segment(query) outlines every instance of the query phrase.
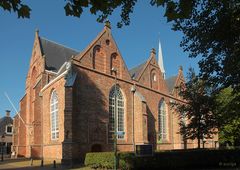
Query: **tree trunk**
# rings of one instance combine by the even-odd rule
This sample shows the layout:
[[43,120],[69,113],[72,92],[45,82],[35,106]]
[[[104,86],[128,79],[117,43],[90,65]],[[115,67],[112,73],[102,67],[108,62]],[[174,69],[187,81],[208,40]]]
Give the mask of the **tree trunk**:
[[200,144],[201,140],[200,135],[200,126],[201,120],[200,122],[201,118],[199,113],[198,120],[198,129],[197,133],[198,145],[198,149],[202,148],[201,147]]
[[201,142],[200,136],[199,134],[198,139],[198,148],[199,150],[201,146],[200,145],[200,140]]

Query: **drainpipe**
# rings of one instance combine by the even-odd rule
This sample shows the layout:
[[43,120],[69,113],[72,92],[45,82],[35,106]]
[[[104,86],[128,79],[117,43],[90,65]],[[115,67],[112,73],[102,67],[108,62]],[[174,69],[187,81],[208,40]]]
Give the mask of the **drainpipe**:
[[135,135],[134,132],[135,134],[134,129],[134,94],[136,91],[136,89],[135,84],[131,87],[132,97],[132,136],[133,150],[134,154],[135,152]]
[[114,170],[117,170],[117,134],[118,136],[117,131],[117,119],[118,121],[117,116],[117,100],[116,102],[117,98],[116,94],[117,86],[117,69],[113,67],[111,70],[111,71],[115,73],[115,80],[114,95]]

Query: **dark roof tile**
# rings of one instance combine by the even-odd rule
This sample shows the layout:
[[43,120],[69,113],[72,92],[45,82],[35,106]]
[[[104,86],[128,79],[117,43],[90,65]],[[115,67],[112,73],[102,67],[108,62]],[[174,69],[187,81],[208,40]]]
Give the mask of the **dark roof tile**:
[[131,76],[131,78],[135,79],[136,78],[137,78],[139,74],[140,74],[146,63],[146,62],[143,63],[129,70],[129,72]]
[[78,52],[70,48],[66,47],[63,46],[54,42],[53,42],[41,37],[39,37],[41,48],[42,54],[45,55],[46,59],[46,69],[49,70],[56,71],[56,73],[63,64],[65,63],[63,62],[69,61],[71,57],[76,55],[80,52]]
[[173,77],[168,77],[170,78],[166,79],[166,83],[169,91],[171,94],[174,88],[175,88],[175,84],[177,79],[177,76],[171,76]]
[[6,117],[2,117],[0,120],[0,135],[3,135],[5,133],[6,129],[6,125],[11,124],[13,124],[13,119],[11,117],[5,116]]

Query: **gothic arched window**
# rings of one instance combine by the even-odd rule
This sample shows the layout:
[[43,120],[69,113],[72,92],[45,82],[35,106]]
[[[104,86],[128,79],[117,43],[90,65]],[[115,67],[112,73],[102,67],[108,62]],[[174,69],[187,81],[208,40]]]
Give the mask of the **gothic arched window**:
[[51,95],[50,104],[50,112],[51,128],[51,139],[54,140],[59,138],[59,122],[58,105],[58,97],[56,91],[53,91]]
[[155,89],[156,91],[158,88],[158,80],[156,79],[158,79],[156,70],[154,69],[152,69],[150,75],[151,88]]
[[93,69],[96,69],[96,58],[99,52],[100,52],[101,46],[100,45],[96,45],[93,49],[93,53],[92,64]]
[[[112,141],[113,139],[114,131],[115,113],[116,110],[116,119],[117,117],[116,124],[118,134],[117,137],[119,139],[124,139],[124,98],[120,89],[119,86],[114,86],[111,90],[109,96],[109,141]],[[115,101],[116,98],[116,103]]]
[[[116,53],[112,53],[110,59],[110,69],[115,68],[117,69],[117,75],[120,76],[121,69],[120,58],[118,54]],[[112,72],[111,70],[111,74],[115,74]]]
[[159,102],[158,117],[158,139],[159,141],[166,140],[167,138],[167,122],[166,124],[167,120],[166,105],[166,101],[165,103],[164,99],[161,99],[160,104]]

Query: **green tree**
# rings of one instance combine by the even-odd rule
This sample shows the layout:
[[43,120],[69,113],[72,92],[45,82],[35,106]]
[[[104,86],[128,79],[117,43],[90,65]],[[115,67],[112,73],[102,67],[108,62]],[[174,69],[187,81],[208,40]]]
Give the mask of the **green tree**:
[[217,123],[216,125],[216,118],[213,112],[214,105],[214,101],[211,95],[214,88],[208,85],[196,75],[192,68],[190,69],[188,75],[187,79],[188,79],[186,83],[180,87],[178,87],[180,97],[187,103],[181,102],[177,102],[173,104],[173,107],[180,113],[179,117],[181,121],[180,122],[180,132],[183,136],[184,140],[189,139],[193,139],[191,140],[198,139],[198,148],[200,148],[201,140],[204,138],[212,138],[214,133],[218,132],[216,130]]
[[202,57],[199,63],[200,69],[200,74],[203,80],[219,85],[217,87],[227,87],[231,86],[235,90],[240,91],[240,62],[239,58],[240,54],[240,28],[239,30],[240,22],[240,7],[239,0],[220,0],[216,1],[204,0],[198,1],[192,1],[195,2],[193,7],[191,13],[188,18],[178,18],[174,19],[174,29],[182,31],[184,35],[181,45],[185,51],[189,52],[189,57],[195,57],[200,56]]
[[240,93],[237,93],[233,94],[233,92],[232,88],[226,88],[222,90],[216,95],[215,94],[216,110],[217,118],[219,126],[219,131],[220,131],[219,135],[220,143],[224,144],[229,142],[233,145],[238,146],[240,146],[240,130],[239,132],[240,126],[240,110],[239,112],[240,105],[238,98],[240,97]]

